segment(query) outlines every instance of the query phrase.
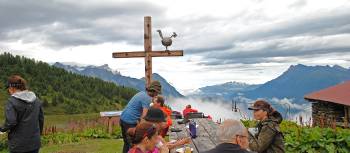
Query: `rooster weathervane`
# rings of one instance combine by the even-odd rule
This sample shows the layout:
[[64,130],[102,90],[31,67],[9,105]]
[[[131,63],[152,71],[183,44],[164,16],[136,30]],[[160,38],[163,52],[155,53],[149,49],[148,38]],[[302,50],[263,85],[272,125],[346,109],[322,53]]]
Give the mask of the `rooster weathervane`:
[[163,37],[162,31],[161,30],[157,30],[157,31],[159,34],[162,40],[161,39],[162,45],[166,47],[166,50],[164,51],[169,51],[168,48],[168,47],[172,45],[172,38],[178,37],[176,36],[178,35],[174,32],[173,31],[173,35],[169,37]]

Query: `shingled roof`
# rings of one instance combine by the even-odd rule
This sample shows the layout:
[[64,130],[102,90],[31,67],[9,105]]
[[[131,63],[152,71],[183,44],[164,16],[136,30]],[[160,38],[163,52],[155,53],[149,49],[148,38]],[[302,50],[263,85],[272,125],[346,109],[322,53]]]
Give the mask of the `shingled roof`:
[[345,105],[350,106],[350,81],[346,81],[346,82],[341,83],[331,87],[314,92],[311,93],[304,96],[305,99],[311,101],[323,101],[335,103]]

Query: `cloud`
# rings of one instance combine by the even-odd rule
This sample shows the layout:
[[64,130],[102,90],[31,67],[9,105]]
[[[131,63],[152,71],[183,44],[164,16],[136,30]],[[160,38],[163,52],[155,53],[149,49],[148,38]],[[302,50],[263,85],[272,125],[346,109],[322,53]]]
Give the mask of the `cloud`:
[[[307,46],[308,39],[315,39],[342,34],[350,33],[350,14],[346,5],[337,7],[324,11],[320,10],[305,14],[299,14],[278,19],[271,19],[266,13],[261,2],[256,2],[258,7],[252,10],[247,8],[229,16],[219,16],[200,14],[183,16],[179,18],[171,18],[164,6],[148,1],[109,1],[99,3],[95,1],[88,1],[84,3],[64,1],[25,0],[27,1],[0,1],[0,14],[1,24],[0,35],[2,40],[21,40],[26,43],[37,42],[56,49],[65,47],[113,42],[123,42],[142,46],[143,42],[142,38],[143,28],[142,17],[146,14],[157,17],[154,28],[165,28],[167,32],[175,31],[179,33],[179,38],[175,39],[174,44],[185,49],[187,55],[198,54],[208,58],[222,59],[234,57],[230,63],[257,63],[261,60],[249,56],[259,56],[262,61],[269,60],[269,57],[284,56],[295,56],[312,53],[317,54],[323,52],[318,50],[309,51],[299,47]],[[307,1],[297,0],[288,6],[293,7],[307,6]],[[301,38],[305,46],[298,46],[298,42],[288,44],[289,40]],[[162,49],[159,41],[155,40],[155,49]],[[349,45],[344,48],[333,48],[335,52],[349,48]],[[255,46],[260,44],[261,48],[248,48]],[[215,52],[215,56],[205,54]],[[348,38],[342,40],[348,42]],[[323,42],[319,42],[316,46]]]
[[[238,97],[234,97],[234,100],[238,103],[236,103],[238,111],[236,113],[232,108],[233,106],[231,101],[225,101],[221,99],[205,100],[198,98],[174,98],[166,100],[166,102],[174,111],[178,111],[182,113],[182,111],[189,103],[195,110],[196,108],[199,112],[203,112],[206,115],[210,115],[215,121],[219,120],[232,119],[240,120],[241,119],[252,119],[253,115],[252,111],[248,110],[248,107],[252,105],[256,101],[245,97],[240,96]],[[305,122],[311,117],[311,104],[308,103],[300,105],[293,102],[293,99],[289,99],[285,98],[281,99],[275,98],[270,99],[266,100],[271,104],[273,108],[277,109],[285,119],[297,121],[297,117],[302,116]]]
[[[209,115],[213,118],[214,121],[229,119],[237,119],[235,120],[244,119],[248,119],[249,117],[246,111],[244,111],[241,113],[236,112],[232,111],[232,104],[230,103],[218,100],[212,101],[204,100],[197,98],[177,98],[175,99],[168,99],[169,103],[168,103],[173,110],[178,111],[182,113],[182,111],[189,103],[192,107],[192,108],[196,109],[200,112],[203,112],[206,116]],[[244,104],[240,104],[240,105],[243,111],[246,107]]]
[[[247,42],[237,43],[235,48],[230,49],[232,50],[220,51],[215,51],[215,54],[206,55],[207,59],[210,59],[209,62],[203,62],[200,64],[215,65],[220,65],[236,63],[242,63],[247,64],[269,62],[276,62],[276,57],[300,57],[308,55],[314,55],[319,56],[323,54],[336,53],[350,53],[350,34],[338,34],[340,35],[321,36],[323,37],[313,36],[289,37],[288,38],[267,40],[263,41],[253,41]],[[284,62],[288,62],[287,58],[284,58]]]
[[[158,6],[150,3],[139,1],[117,1],[113,3],[91,3],[87,2],[83,4],[79,2],[51,1],[43,0],[27,0],[23,1],[0,1],[0,18],[2,22],[0,24],[0,35],[2,40],[16,40],[21,39],[25,42],[41,42],[46,46],[63,48],[67,46],[88,45],[109,42],[125,41],[134,44],[136,43],[141,44],[143,39],[138,39],[142,33],[142,17],[146,14],[159,16],[164,10]],[[141,25],[140,29],[137,25]]]
[[[350,13],[348,12],[349,6],[341,6],[343,7],[338,7],[324,11],[321,10],[305,14],[297,14],[293,16],[280,17],[279,19],[270,19],[262,13],[254,12],[252,13],[246,10],[230,17],[218,17],[204,16],[196,18],[192,22],[189,20],[180,20],[177,27],[182,27],[182,25],[191,25],[191,28],[186,27],[187,31],[180,31],[186,35],[183,39],[185,49],[191,54],[192,53],[196,54],[211,51],[235,49],[237,43],[253,42],[265,41],[298,37],[319,37],[336,35],[350,32],[350,21],[347,19],[350,18]],[[253,21],[260,21],[256,23]],[[247,24],[247,23],[252,22],[254,23]]]
[[[288,17],[277,22],[273,21],[269,23],[258,24],[253,27],[243,28],[235,30],[226,30],[218,35],[218,30],[214,29],[207,33],[208,37],[204,34],[200,36],[196,35],[191,38],[198,43],[189,43],[186,49],[189,54],[200,54],[208,60],[200,62],[200,64],[209,65],[224,65],[232,63],[237,63],[250,64],[268,62],[274,62],[273,57],[301,57],[307,55],[312,55],[319,56],[323,54],[334,53],[339,53],[350,52],[350,19],[350,14],[347,5],[326,11],[313,12],[307,15],[292,17]],[[183,40],[189,42],[194,42],[190,40]],[[234,29],[233,24],[231,29]],[[231,21],[234,22],[236,18]],[[203,27],[201,30],[207,28]],[[225,23],[230,25],[231,23]]]
[[[338,64],[349,68],[347,56],[350,56],[350,11],[350,3],[344,0],[334,1],[303,0],[283,1],[264,0],[238,1],[224,0],[219,3],[208,0],[202,0],[199,8],[196,1],[179,0],[175,2],[170,0],[85,0],[84,2],[67,0],[25,0],[21,1],[7,0],[0,0],[0,49],[10,51],[15,54],[23,55],[48,62],[77,62],[101,65],[107,63],[126,74],[135,77],[142,77],[145,73],[139,68],[144,60],[120,59],[116,62],[111,57],[111,51],[143,50],[143,17],[149,15],[153,17],[153,50],[164,50],[159,37],[155,30],[161,28],[165,35],[169,35],[174,31],[179,35],[174,40],[170,49],[183,49],[186,60],[155,60],[154,70],[164,74],[174,85],[185,90],[191,90],[210,84],[221,83],[229,81],[238,81],[250,83],[263,83],[279,75],[291,65],[299,63],[315,65]],[[191,84],[183,81],[185,79],[191,80]],[[178,69],[168,69],[174,66]]]
[[342,33],[350,33],[350,20],[346,20],[350,18],[350,12],[348,11],[349,7],[340,7],[327,11],[320,11],[305,15],[288,18],[284,20],[260,25],[256,25],[255,28],[249,29],[236,34],[233,38],[237,40],[258,40],[272,38],[279,38],[295,36],[316,35],[321,36],[328,35],[332,35]]
[[304,6],[307,5],[307,1],[305,0],[298,0],[289,5],[289,8],[299,8]]

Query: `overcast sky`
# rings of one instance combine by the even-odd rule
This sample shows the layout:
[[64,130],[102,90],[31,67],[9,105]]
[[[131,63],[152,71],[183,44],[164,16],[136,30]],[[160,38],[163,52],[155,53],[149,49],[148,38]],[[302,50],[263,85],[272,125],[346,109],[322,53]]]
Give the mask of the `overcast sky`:
[[144,59],[112,59],[112,52],[121,51],[143,51],[143,22],[144,16],[152,16],[153,26],[153,49],[158,50],[164,49],[156,30],[162,28],[164,35],[170,36],[173,31],[179,35],[174,40],[170,49],[183,49],[185,57],[154,58],[153,63],[154,72],[159,73],[178,89],[185,94],[199,87],[232,81],[244,82],[254,84],[266,82],[280,75],[291,65],[299,63],[309,65],[332,65],[336,64],[346,67],[350,67],[350,0],[230,0],[146,0],[142,1],[124,0],[86,0],[82,1],[64,0],[0,0],[0,52],[9,52],[47,62],[72,62],[84,65],[99,65],[108,64],[111,68],[119,71],[124,75],[139,78],[144,76]]

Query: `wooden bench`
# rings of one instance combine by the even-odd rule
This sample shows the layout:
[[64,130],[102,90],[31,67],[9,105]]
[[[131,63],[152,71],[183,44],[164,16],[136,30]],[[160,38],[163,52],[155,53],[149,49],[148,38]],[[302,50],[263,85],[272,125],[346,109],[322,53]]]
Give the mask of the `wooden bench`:
[[[218,125],[211,120],[207,118],[196,118],[190,120],[194,120],[197,124],[198,125],[197,130],[197,138],[193,139],[191,139],[190,147],[193,148],[193,153],[200,153],[211,149],[215,147],[218,143],[216,136],[216,130],[218,126]],[[185,124],[178,124],[177,122],[182,120],[174,120],[172,127],[173,128],[177,128],[183,130],[180,132],[173,132],[169,131],[169,135],[170,141],[188,137],[190,137],[189,130],[186,126]],[[173,149],[169,152],[174,153],[175,153],[177,149],[181,147]]]

